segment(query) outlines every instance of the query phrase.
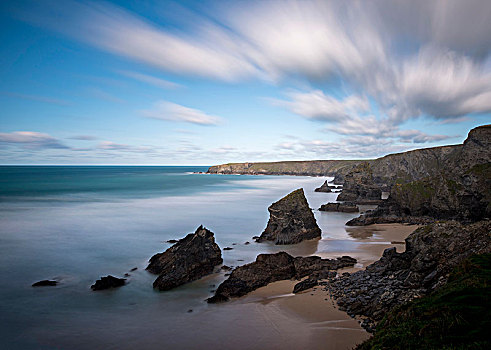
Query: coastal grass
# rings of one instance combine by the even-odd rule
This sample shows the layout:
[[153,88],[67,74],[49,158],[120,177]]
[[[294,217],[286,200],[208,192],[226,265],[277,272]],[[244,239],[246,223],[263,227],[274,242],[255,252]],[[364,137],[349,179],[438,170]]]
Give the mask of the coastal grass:
[[434,293],[398,307],[390,312],[379,324],[374,336],[357,347],[358,350],[399,349],[491,349],[491,307],[490,303],[491,291],[491,254],[473,255],[451,273],[447,284]]

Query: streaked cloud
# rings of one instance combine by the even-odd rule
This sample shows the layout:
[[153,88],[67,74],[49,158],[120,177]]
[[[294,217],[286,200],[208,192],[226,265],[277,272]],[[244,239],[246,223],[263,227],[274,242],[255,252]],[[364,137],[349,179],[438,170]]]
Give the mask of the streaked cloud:
[[70,105],[70,102],[62,99],[49,97],[45,96],[28,94],[17,93],[13,92],[4,91],[0,93],[2,95],[27,100],[35,101],[40,102],[51,104],[59,105],[62,106],[66,106]]
[[224,121],[216,116],[209,115],[202,111],[166,101],[159,101],[154,104],[152,109],[140,111],[142,115],[149,118],[178,122],[190,123],[198,125],[209,126],[218,125]]
[[0,144],[20,147],[34,150],[41,149],[66,149],[70,148],[59,141],[59,140],[49,135],[48,134],[30,131],[17,131],[19,132],[4,133],[0,133]]
[[181,87],[181,85],[173,82],[142,73],[131,71],[119,71],[119,73],[125,76],[145,83],[164,89],[174,89],[180,87]]
[[88,135],[78,135],[68,138],[71,139],[75,140],[90,141],[97,140],[98,138],[94,136]]

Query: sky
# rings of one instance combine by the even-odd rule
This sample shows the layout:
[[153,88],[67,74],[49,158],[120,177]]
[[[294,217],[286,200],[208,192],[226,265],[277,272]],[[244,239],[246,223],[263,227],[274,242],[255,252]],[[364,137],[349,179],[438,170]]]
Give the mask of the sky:
[[491,0],[444,1],[205,1],[36,1],[0,1],[0,164],[72,164],[211,165],[231,162],[327,159],[367,159],[418,148],[461,143],[471,128],[491,122]]

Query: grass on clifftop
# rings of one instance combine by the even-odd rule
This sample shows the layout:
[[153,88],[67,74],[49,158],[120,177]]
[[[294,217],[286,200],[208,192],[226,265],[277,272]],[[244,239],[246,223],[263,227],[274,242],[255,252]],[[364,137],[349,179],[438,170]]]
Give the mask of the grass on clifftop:
[[449,282],[435,293],[399,307],[389,313],[380,323],[374,336],[356,348],[359,350],[402,349],[491,349],[491,307],[490,303],[491,291],[491,253],[481,255],[474,255],[453,271],[450,277]]

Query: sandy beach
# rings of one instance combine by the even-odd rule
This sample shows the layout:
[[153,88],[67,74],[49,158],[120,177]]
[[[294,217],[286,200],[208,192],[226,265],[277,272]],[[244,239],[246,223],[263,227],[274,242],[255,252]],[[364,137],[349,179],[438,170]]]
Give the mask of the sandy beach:
[[[279,348],[293,349],[299,346],[310,349],[350,349],[371,336],[361,327],[358,320],[352,318],[336,307],[334,302],[320,286],[305,291],[295,295],[291,293],[293,286],[299,281],[279,281],[270,284],[232,302],[236,304],[255,304],[256,308],[260,310],[263,317],[268,318],[271,324],[272,331],[287,335],[285,339],[291,339],[291,332],[296,333],[300,329],[293,323],[284,324],[281,320],[285,317],[295,319],[301,322],[303,331],[294,344],[290,342],[276,344]],[[353,268],[339,270],[352,272],[362,268],[379,259],[385,248],[396,247],[398,252],[404,251],[405,247],[401,242],[419,226],[414,225],[392,224],[377,224],[364,227],[353,227],[347,228],[349,235],[359,242],[358,248],[352,252],[337,252],[329,256],[322,256],[331,258],[342,255],[349,255],[358,259],[359,263]],[[260,348],[259,344],[252,340],[247,349]]]

